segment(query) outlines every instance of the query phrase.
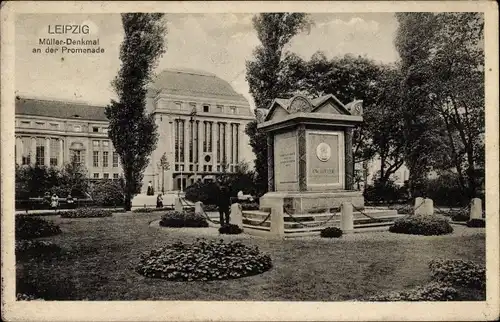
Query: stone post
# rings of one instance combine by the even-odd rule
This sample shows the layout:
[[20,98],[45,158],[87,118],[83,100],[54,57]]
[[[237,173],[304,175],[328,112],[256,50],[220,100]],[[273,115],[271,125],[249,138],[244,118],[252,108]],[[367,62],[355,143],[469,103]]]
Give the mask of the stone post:
[[482,206],[481,199],[479,198],[475,198],[473,199],[472,199],[470,211],[470,219],[483,219],[482,216]]
[[241,228],[243,227],[242,216],[242,209],[240,204],[239,203],[235,203],[231,205],[230,214],[230,224],[232,224],[236,225]]
[[268,190],[269,192],[274,191],[274,139],[273,135],[269,132],[267,134],[267,155],[268,177]]
[[179,197],[175,197],[174,203],[174,207],[175,211],[182,212],[183,210],[183,206],[181,202]]
[[283,202],[277,201],[276,202],[276,203],[271,206],[271,213],[270,220],[271,218],[270,231],[273,237],[284,238],[285,233],[284,232],[284,221]]
[[344,149],[345,163],[344,167],[345,177],[345,190],[354,190],[354,166],[352,141],[353,139],[353,129],[348,127],[345,131],[344,142]]
[[424,214],[425,212],[424,198],[420,197],[416,197],[415,199],[414,214],[417,215]]
[[423,207],[424,209],[424,214],[428,216],[432,216],[434,213],[433,200],[428,198],[425,198]]
[[353,207],[351,203],[349,202],[345,202],[341,204],[341,223],[340,228],[344,234],[346,234],[353,233],[354,229],[353,220]]
[[196,203],[195,201],[195,213],[203,213],[203,203],[201,201],[197,201]]

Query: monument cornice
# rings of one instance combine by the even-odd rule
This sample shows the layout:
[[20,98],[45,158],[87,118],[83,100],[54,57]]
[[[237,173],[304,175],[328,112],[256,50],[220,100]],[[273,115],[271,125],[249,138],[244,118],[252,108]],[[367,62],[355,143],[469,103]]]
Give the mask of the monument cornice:
[[330,114],[320,113],[314,113],[300,112],[298,113],[291,114],[279,119],[266,121],[258,124],[258,128],[267,132],[285,128],[299,124],[314,125],[323,125],[327,124],[331,126],[348,127],[353,127],[363,122],[363,117],[355,115]]

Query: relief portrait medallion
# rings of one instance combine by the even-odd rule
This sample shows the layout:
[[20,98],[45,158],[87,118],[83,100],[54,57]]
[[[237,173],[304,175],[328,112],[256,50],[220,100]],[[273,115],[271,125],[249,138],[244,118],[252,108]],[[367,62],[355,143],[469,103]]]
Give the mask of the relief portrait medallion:
[[319,144],[316,149],[316,154],[319,160],[323,162],[324,162],[328,161],[331,157],[331,148],[327,143],[323,142]]

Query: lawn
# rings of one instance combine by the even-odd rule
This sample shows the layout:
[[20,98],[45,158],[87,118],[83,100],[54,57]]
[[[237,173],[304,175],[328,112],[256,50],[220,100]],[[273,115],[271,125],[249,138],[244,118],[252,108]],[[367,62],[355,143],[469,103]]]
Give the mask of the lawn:
[[[41,239],[51,241],[62,247],[62,252],[50,256],[28,257],[17,257],[17,292],[36,294],[47,300],[246,300],[269,301],[335,301],[358,300],[387,291],[399,291],[428,283],[430,276],[428,262],[432,259],[459,259],[470,260],[483,264],[485,260],[485,240],[484,229],[474,229],[456,225],[454,235],[426,237],[393,234],[386,232],[347,235],[339,239],[323,239],[317,238],[281,240],[273,240],[243,235],[222,237],[226,239],[241,239],[245,244],[258,246],[260,250],[271,255],[274,268],[262,274],[233,280],[204,282],[174,282],[144,277],[133,271],[141,253],[171,242],[179,241],[190,242],[199,237],[193,230],[153,228],[148,224],[162,216],[158,213],[127,213],[105,218],[79,219],[66,219],[53,216],[44,218],[59,224],[63,234]],[[484,300],[484,292],[467,292],[469,299]],[[213,234],[205,235],[206,239],[221,238]]]

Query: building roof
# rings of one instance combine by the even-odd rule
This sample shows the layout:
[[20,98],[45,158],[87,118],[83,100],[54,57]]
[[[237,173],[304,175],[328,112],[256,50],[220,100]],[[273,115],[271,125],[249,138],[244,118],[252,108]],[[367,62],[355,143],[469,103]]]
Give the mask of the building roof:
[[17,97],[15,103],[15,111],[16,115],[26,115],[50,117],[54,117],[68,119],[95,120],[100,121],[107,121],[104,111],[104,107],[88,105],[83,103],[71,102],[65,102],[52,100],[48,100],[25,98]]
[[244,96],[236,92],[227,81],[224,80],[211,73],[189,69],[166,69],[159,73],[153,81],[152,87],[157,90],[171,94],[172,94],[220,98],[245,102],[248,103]]

